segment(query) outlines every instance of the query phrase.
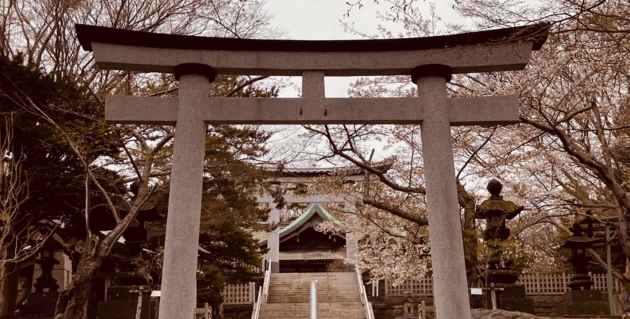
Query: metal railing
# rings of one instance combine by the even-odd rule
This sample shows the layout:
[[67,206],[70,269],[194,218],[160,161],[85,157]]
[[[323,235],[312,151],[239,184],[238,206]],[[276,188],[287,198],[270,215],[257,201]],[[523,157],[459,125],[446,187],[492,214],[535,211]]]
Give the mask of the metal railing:
[[318,299],[317,286],[318,282],[317,280],[313,280],[310,284],[310,290],[309,307],[310,319],[318,319]]
[[363,282],[361,274],[358,267],[355,267],[355,271],[359,288],[361,301],[364,306],[366,314],[366,318],[369,319],[374,319],[373,309],[372,306],[371,302],[369,302],[367,296],[368,298]]
[[259,317],[260,310],[262,301],[262,287],[259,288],[258,301],[254,304],[254,308],[252,314],[252,319],[258,319]]
[[265,273],[265,275],[263,285],[263,294],[265,304],[267,302],[267,298],[269,293],[270,283],[271,269],[268,269]]
[[263,302],[266,303],[269,292],[270,280],[271,274],[271,270],[270,268],[266,270],[263,285],[259,290],[258,299],[256,303],[254,304],[254,308],[252,314],[252,319],[259,319],[259,315],[261,307]]

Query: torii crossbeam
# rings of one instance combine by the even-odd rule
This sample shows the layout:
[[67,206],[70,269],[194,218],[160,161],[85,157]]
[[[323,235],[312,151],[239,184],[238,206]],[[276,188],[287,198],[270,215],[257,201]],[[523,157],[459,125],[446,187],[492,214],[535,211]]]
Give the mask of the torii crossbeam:
[[[111,96],[106,99],[106,120],[112,123],[173,124],[177,127],[172,169],[159,319],[190,319],[195,305],[196,283],[195,273],[201,202],[205,134],[208,123],[309,124],[367,123],[372,124],[421,124],[432,255],[436,312],[444,319],[466,319],[470,316],[459,210],[454,172],[454,164],[450,125],[506,124],[518,122],[518,98],[514,96],[447,99],[446,84],[453,74],[462,73],[519,70],[526,66],[532,50],[538,50],[546,40],[548,25],[539,25],[436,37],[382,40],[314,41],[233,39],[156,34],[82,25],[76,25],[79,40],[85,50],[93,51],[97,66],[104,69],[173,73],[180,82],[178,98],[119,97]],[[209,85],[217,74],[248,75],[287,75],[303,77],[303,96],[299,99],[264,99],[208,98]],[[412,75],[413,82],[418,85],[418,97],[401,99],[325,99],[324,76],[361,76],[365,75]]]

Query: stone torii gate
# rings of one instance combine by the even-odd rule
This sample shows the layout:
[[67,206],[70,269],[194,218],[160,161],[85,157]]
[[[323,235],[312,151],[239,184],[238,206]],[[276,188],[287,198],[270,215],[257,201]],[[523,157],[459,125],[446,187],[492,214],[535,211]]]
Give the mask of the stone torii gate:
[[[200,37],[147,33],[83,25],[76,25],[78,37],[84,50],[93,51],[97,66],[103,69],[173,73],[180,83],[179,96],[174,98],[115,96],[108,96],[106,100],[106,120],[111,123],[177,125],[167,222],[160,319],[189,319],[195,307],[196,283],[195,273],[201,202],[203,167],[206,126],[212,124],[420,124],[425,166],[429,228],[431,239],[436,312],[444,319],[465,319],[470,317],[460,219],[456,188],[450,125],[490,125],[515,123],[519,121],[518,96],[505,96],[447,99],[446,85],[452,74],[516,70],[525,68],[532,50],[539,50],[545,40],[548,26],[540,25],[436,37],[404,39],[331,41],[262,40]],[[303,95],[301,99],[223,98],[208,98],[209,86],[217,74],[289,76],[303,76]],[[411,75],[418,88],[418,98],[368,99],[336,99],[324,98],[324,76],[365,76],[369,75]]]

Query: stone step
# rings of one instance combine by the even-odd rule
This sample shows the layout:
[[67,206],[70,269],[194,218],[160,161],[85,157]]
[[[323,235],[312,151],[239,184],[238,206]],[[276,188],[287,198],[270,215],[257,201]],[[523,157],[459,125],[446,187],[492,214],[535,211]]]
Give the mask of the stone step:
[[[307,303],[285,303],[281,304],[263,304],[260,313],[260,318],[309,318],[310,314],[310,305]],[[319,303],[318,312],[319,318],[336,318],[365,319],[365,314],[362,303]]]
[[310,315],[309,301],[310,297],[310,285],[312,280],[318,280],[318,295],[319,319],[335,319],[339,318],[350,319],[365,319],[365,311],[360,299],[356,273],[283,273],[281,274],[271,274],[269,291],[269,295],[266,303],[262,304],[260,315],[260,319],[294,319],[303,318],[308,319]]

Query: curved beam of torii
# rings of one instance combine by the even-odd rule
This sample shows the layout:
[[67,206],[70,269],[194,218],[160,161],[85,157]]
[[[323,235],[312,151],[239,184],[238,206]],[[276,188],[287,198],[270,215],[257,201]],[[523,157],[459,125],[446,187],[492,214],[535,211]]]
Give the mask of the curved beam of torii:
[[[93,51],[97,66],[104,69],[173,73],[180,82],[179,96],[175,98],[159,98],[111,96],[106,99],[106,120],[112,123],[175,124],[177,128],[172,170],[166,236],[160,319],[189,319],[195,306],[196,283],[195,273],[201,202],[205,132],[208,123],[311,124],[365,123],[370,124],[420,124],[425,164],[426,195],[431,239],[436,312],[444,319],[470,319],[470,314],[450,130],[451,125],[493,125],[519,122],[518,96],[505,96],[447,99],[446,85],[452,74],[460,73],[520,70],[526,66],[532,50],[538,50],[546,40],[549,25],[537,25],[437,37],[377,40],[319,41],[263,40],[214,38],[147,33],[83,25],[76,25],[79,40],[85,50]],[[303,77],[303,95],[301,99],[208,98],[209,82],[213,82],[215,74],[250,75],[294,75]],[[418,98],[379,99],[326,99],[324,92],[324,76],[359,76],[364,75],[411,75],[418,88]]]

